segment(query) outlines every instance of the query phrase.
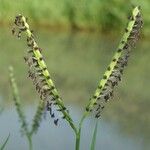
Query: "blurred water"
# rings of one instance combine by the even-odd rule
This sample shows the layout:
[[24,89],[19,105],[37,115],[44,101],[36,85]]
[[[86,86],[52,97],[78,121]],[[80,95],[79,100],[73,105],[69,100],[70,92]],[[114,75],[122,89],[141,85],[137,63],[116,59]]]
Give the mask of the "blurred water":
[[[37,150],[42,150],[40,149],[49,150],[47,149],[56,150],[73,150],[74,148],[74,134],[71,129],[67,125],[64,121],[59,122],[59,123],[58,127],[55,126],[49,116],[47,114],[47,119],[43,121],[39,130],[37,134],[33,138],[34,149]],[[103,149],[110,150],[114,150],[119,149],[124,150],[128,149],[129,150],[144,150],[144,146],[141,140],[137,138],[138,139],[134,139],[122,134],[117,124],[106,122],[104,120],[100,120],[99,122],[98,133],[97,142],[96,146],[97,150]],[[15,150],[18,149],[24,150],[28,149],[28,143],[26,143],[26,139],[25,137],[21,137],[19,132],[18,132],[20,128],[20,125],[18,121],[16,112],[15,112],[14,108],[10,108],[6,111],[5,111],[1,117],[0,132],[0,136],[1,142],[3,141],[6,136],[10,133],[10,138],[9,142],[7,146],[7,149]],[[94,127],[94,123],[95,121],[90,118],[84,123],[84,127],[82,131],[82,139],[81,150],[87,150],[89,149],[92,132]],[[29,120],[31,120],[33,114],[34,114],[33,110],[34,106],[31,106],[26,108],[26,114]],[[81,114],[77,107],[75,107],[70,110],[72,110],[72,114],[76,119],[80,118]]]
[[[116,35],[112,36],[87,33],[70,33],[52,32],[45,30],[41,30],[35,29],[36,33],[36,37],[39,44],[43,49],[43,54],[45,57],[48,67],[59,91],[64,100],[65,104],[71,103],[71,111],[77,123],[78,118],[81,116],[81,112],[95,89],[104,71],[109,63],[121,36],[117,37]],[[110,150],[123,149],[134,150],[146,150],[150,149],[149,143],[150,135],[150,120],[149,115],[150,111],[149,107],[150,103],[149,87],[149,76],[150,72],[149,63],[150,53],[149,49],[150,45],[148,39],[141,39],[137,46],[137,48],[133,50],[128,66],[123,77],[123,80],[119,87],[115,92],[114,100],[106,107],[99,125],[97,143],[97,150],[103,149]],[[27,117],[31,120],[35,106],[33,103],[36,103],[38,98],[31,81],[27,77],[27,68],[22,58],[27,48],[23,39],[19,40],[13,37],[10,32],[10,28],[0,29],[0,68],[1,72],[0,77],[0,106],[5,105],[5,110],[0,117],[0,144],[10,132],[11,135],[7,149],[15,150],[18,149],[27,149],[26,139],[20,137],[19,129],[20,128],[11,95],[11,89],[9,88],[8,67],[11,63],[15,69],[15,73],[19,87],[22,103],[26,111]],[[37,135],[34,136],[34,149],[39,150],[43,149],[45,150],[49,149],[56,150],[60,149],[65,150],[72,150],[74,146],[74,137],[70,128],[62,121],[60,127],[55,127],[49,117],[47,120],[42,122],[41,126]],[[95,122],[91,117],[85,124],[83,132],[82,150],[88,150],[92,130]]]

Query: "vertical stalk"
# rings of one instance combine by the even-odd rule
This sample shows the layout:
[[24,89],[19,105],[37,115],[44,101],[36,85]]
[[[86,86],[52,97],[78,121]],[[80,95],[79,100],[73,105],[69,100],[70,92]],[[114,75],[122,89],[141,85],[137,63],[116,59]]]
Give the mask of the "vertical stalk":
[[76,143],[75,150],[79,150],[80,148],[80,136],[81,128],[76,135]]
[[74,150],[80,150],[80,141],[81,133],[82,125],[84,121],[85,117],[86,118],[88,114],[88,112],[85,112],[82,117],[79,123],[79,128],[77,133],[76,131],[76,148],[75,146],[76,149]]
[[27,137],[29,144],[29,150],[33,150],[32,138],[33,137],[29,135],[28,137],[27,135]]

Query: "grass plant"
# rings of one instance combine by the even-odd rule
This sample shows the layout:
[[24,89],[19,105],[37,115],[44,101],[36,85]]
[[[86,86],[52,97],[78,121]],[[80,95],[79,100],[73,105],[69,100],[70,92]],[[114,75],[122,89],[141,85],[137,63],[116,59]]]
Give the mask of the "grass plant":
[[[129,21],[126,28],[125,27],[125,32],[113,57],[102,78],[99,82],[98,86],[89,101],[85,109],[85,111],[79,122],[79,125],[76,125],[70,115],[68,110],[65,105],[62,98],[59,93],[53,81],[47,66],[43,55],[42,54],[42,49],[38,45],[33,33],[29,26],[27,18],[20,14],[16,17],[14,23],[15,23],[14,27],[12,31],[13,34],[20,38],[22,33],[26,33],[26,38],[28,50],[24,58],[25,62],[28,67],[28,76],[32,81],[39,96],[42,102],[46,104],[47,111],[50,113],[50,116],[53,120],[55,125],[57,125],[60,119],[67,121],[70,126],[75,134],[76,138],[75,150],[80,150],[80,137],[81,133],[82,125],[84,121],[90,114],[94,115],[96,119],[100,118],[103,110],[109,100],[112,98],[115,87],[117,87],[119,82],[121,80],[124,70],[127,65],[130,54],[132,48],[134,48],[136,43],[139,38],[140,30],[143,24],[143,23],[140,11],[140,7],[134,7],[130,16]],[[22,127],[25,131],[26,135],[30,137],[29,142],[32,138],[31,134],[32,135],[37,129],[41,120],[40,115],[41,117],[41,107],[38,107],[37,112],[33,120],[32,128],[32,132],[28,132],[27,124],[25,118],[21,109],[20,100],[19,100],[17,87],[14,79],[13,74],[12,68],[10,68],[10,73],[11,83],[14,95],[15,104],[21,121],[22,123]],[[96,134],[98,125],[96,124],[91,144],[91,150],[95,149]],[[72,11],[72,16],[74,13]]]
[[40,126],[40,122],[42,121],[42,117],[44,110],[45,106],[44,108],[44,101],[40,100],[34,117],[33,118],[31,129],[30,131],[28,125],[28,124],[26,120],[26,117],[23,111],[20,98],[18,88],[15,77],[14,78],[14,74],[13,67],[11,66],[9,67],[10,77],[10,82],[12,90],[14,103],[15,103],[16,108],[19,118],[19,120],[21,124],[21,133],[27,137],[29,144],[29,150],[32,150],[33,148],[32,143],[32,139],[33,133],[34,135],[37,131],[39,126]]

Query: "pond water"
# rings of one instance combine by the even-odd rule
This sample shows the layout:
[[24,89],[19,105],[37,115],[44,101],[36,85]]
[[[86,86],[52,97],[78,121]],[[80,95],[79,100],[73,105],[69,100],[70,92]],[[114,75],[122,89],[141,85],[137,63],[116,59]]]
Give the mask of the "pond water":
[[[121,36],[111,36],[98,34],[84,33],[71,33],[55,32],[44,30],[35,29],[37,41],[43,49],[43,53],[52,77],[64,101],[68,106],[71,114],[77,123],[79,120],[86,104],[93,93],[98,83],[111,59]],[[115,95],[112,101],[107,106],[99,123],[97,142],[96,146],[97,150],[103,149],[108,150],[126,149],[131,150],[149,150],[150,148],[149,142],[150,136],[150,119],[149,115],[150,111],[149,106],[150,102],[149,100],[150,96],[149,91],[150,86],[149,81],[149,76],[150,72],[149,63],[150,53],[149,49],[150,45],[148,40],[142,38],[133,51],[130,58],[129,64],[124,73],[123,80],[119,86],[115,91]],[[28,149],[25,137],[20,137],[20,126],[13,102],[9,85],[9,81],[8,66],[13,64],[22,102],[27,117],[30,123],[39,99],[35,91],[31,81],[27,77],[27,67],[22,58],[27,49],[24,38],[19,40],[12,36],[10,32],[10,28],[2,28],[0,31],[0,67],[1,71],[0,78],[0,106],[5,108],[0,117],[0,144],[10,132],[10,139],[6,149],[14,150],[19,149],[24,150]],[[63,120],[58,127],[55,127],[48,115],[47,119],[43,121],[38,132],[33,138],[34,148],[36,150],[47,149],[56,150],[72,150],[74,146],[74,137],[72,131]],[[91,117],[84,124],[84,128],[82,132],[82,139],[81,150],[88,150],[93,129],[96,121]]]
[[[70,128],[71,127],[68,127],[64,121],[61,121],[57,128],[49,118],[47,115],[47,119],[43,121],[38,132],[33,138],[34,149],[37,150],[42,150],[40,149],[49,150],[73,150],[75,145],[74,140],[74,134]],[[112,122],[107,122],[103,120],[100,120],[99,123],[98,133],[97,140],[96,150],[102,150],[100,149],[111,150],[115,150],[119,149],[124,150],[128,149],[129,150],[139,150],[146,149],[146,146],[143,145],[143,143],[142,139],[138,137],[132,138],[130,136],[126,135],[123,134],[118,125]],[[6,136],[10,133],[10,139],[6,149],[10,150],[8,149],[14,150],[19,149],[24,150],[28,149],[28,143],[26,143],[26,139],[25,137],[21,137],[19,132],[20,128],[15,110],[11,109],[5,111],[1,117],[1,122],[0,127],[1,131],[0,138],[2,142]],[[82,131],[82,133],[81,150],[88,150],[90,146],[90,140],[92,137],[92,133],[94,126],[94,120],[90,118],[84,123],[84,127]],[[79,114],[78,107],[74,107],[74,109],[72,109],[72,115],[78,120],[80,115],[81,117],[81,113],[80,112]],[[30,107],[26,109],[26,114],[29,120],[31,120],[31,114],[34,114],[33,109],[30,105]]]

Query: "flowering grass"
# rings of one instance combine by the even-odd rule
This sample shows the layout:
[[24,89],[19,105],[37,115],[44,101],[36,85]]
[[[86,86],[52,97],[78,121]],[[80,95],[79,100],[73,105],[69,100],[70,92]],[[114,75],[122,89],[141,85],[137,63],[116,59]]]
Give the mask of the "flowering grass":
[[[14,21],[15,25],[12,31],[13,34],[20,38],[22,33],[26,33],[27,45],[29,49],[28,50],[24,58],[25,62],[29,68],[28,75],[31,79],[40,98],[46,105],[47,111],[49,112],[50,116],[54,121],[54,124],[57,125],[60,118],[66,120],[75,133],[76,139],[76,144],[75,149],[78,150],[80,149],[80,137],[82,126],[83,120],[87,117],[92,113],[93,113],[96,119],[100,118],[103,109],[108,101],[112,98],[114,89],[118,84],[122,77],[124,70],[127,65],[130,54],[132,48],[134,48],[136,43],[139,38],[140,30],[143,24],[143,23],[139,7],[134,7],[130,16],[129,21],[126,28],[125,27],[125,32],[113,57],[101,80],[100,80],[97,88],[93,95],[90,99],[88,104],[78,126],[74,124],[74,122],[63,102],[63,100],[60,95],[54,83],[50,74],[43,55],[42,54],[42,49],[38,45],[36,41],[33,33],[29,26],[27,18],[20,14],[16,17]],[[18,94],[15,83],[13,79],[13,75],[10,73],[12,89],[14,89],[14,98],[18,101]],[[34,124],[35,120],[39,120],[38,123],[39,124],[41,120],[38,116],[39,115],[40,117],[42,112],[38,111],[37,112],[38,115],[35,114],[35,119],[32,126],[36,132],[38,127],[37,123]],[[19,115],[23,119],[22,123],[26,126],[24,117],[21,112],[20,104],[16,103],[16,107]],[[94,150],[95,145],[97,125],[96,125],[93,136],[91,147]],[[39,106],[38,109],[42,109]]]

